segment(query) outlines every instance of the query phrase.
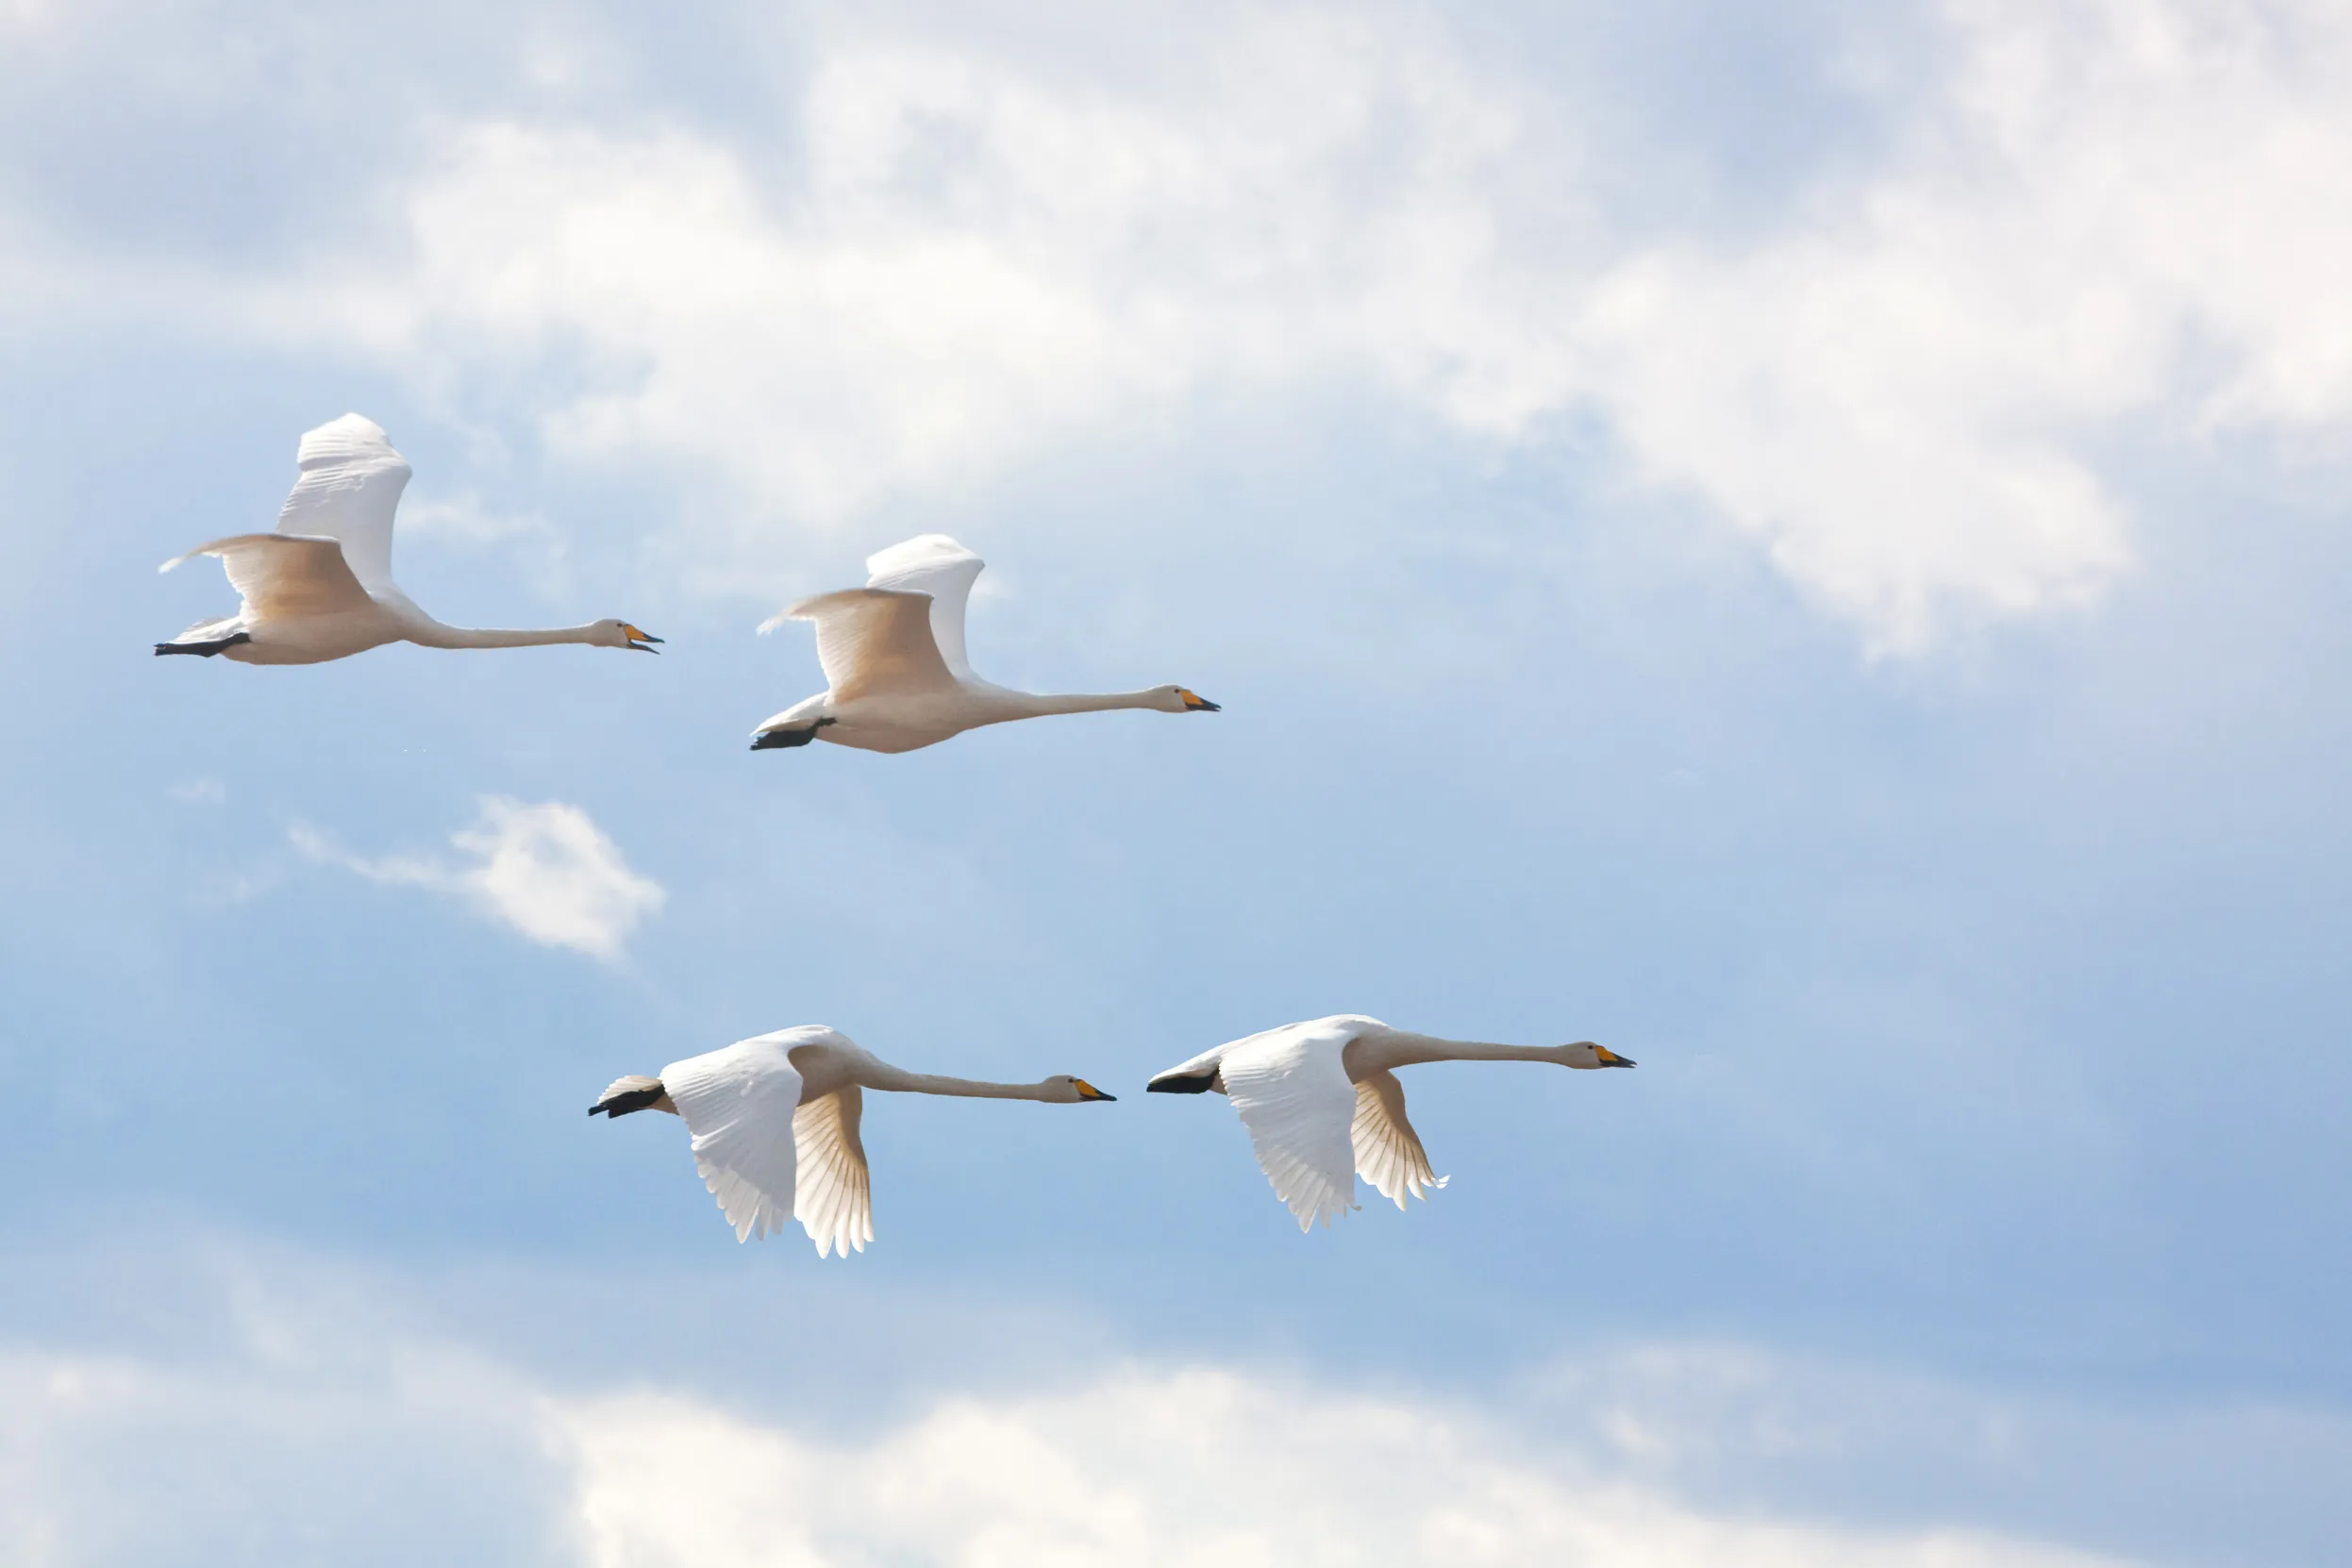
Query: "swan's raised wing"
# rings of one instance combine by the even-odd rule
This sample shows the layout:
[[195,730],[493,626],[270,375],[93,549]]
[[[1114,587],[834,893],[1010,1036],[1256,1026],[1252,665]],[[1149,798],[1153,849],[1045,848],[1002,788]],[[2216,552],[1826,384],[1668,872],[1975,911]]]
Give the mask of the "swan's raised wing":
[[802,1089],[802,1076],[790,1060],[787,1049],[800,1037],[785,1031],[743,1041],[662,1068],[660,1082],[691,1131],[698,1171],[741,1241],[782,1230],[793,1213],[797,1160],[794,1123]]
[[1319,1219],[1327,1228],[1334,1218],[1354,1208],[1354,1160],[1351,1135],[1358,1096],[1346,1075],[1342,1057],[1349,1033],[1315,1025],[1289,1026],[1235,1043],[1226,1049],[1217,1065],[1226,1090],[1250,1136],[1257,1159],[1278,1195],[1307,1231]]
[[1407,1118],[1402,1086],[1393,1072],[1382,1068],[1355,1082],[1356,1104],[1351,1134],[1356,1172],[1401,1209],[1406,1209],[1408,1193],[1426,1199],[1429,1190],[1444,1186],[1447,1178],[1435,1176],[1421,1141]]
[[312,615],[372,608],[375,603],[350,568],[338,542],[329,538],[296,537],[281,533],[235,536],[209,542],[167,562],[158,570],[169,571],[193,557],[211,556],[221,559],[229,581],[240,595],[248,621]]
[[305,433],[298,446],[299,478],[282,508],[276,529],[280,534],[331,538],[339,542],[351,573],[371,593],[395,589],[390,567],[394,511],[412,470],[376,424],[357,413],[348,413]]
[[853,1082],[799,1106],[792,1125],[797,1151],[796,1186],[793,1211],[823,1258],[832,1249],[844,1258],[873,1240],[869,1170],[859,1133],[862,1095],[860,1087]]
[[976,679],[968,659],[965,636],[966,609],[972,589],[985,563],[981,559],[951,537],[941,534],[925,534],[891,546],[867,558],[870,588],[916,592],[930,595],[929,620],[936,647],[948,669],[960,679]]
[[927,595],[893,590],[849,589],[799,601],[760,629],[769,630],[784,619],[809,620],[816,623],[819,659],[834,700],[841,703],[862,696],[909,694],[956,689],[955,678],[942,659],[931,629]]

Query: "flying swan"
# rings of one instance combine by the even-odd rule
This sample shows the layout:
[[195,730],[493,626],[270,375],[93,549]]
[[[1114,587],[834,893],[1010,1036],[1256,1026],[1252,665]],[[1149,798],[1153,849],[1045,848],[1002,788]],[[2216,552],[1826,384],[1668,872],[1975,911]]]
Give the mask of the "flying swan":
[[615,1080],[588,1113],[614,1119],[647,1108],[679,1114],[687,1125],[699,1172],[741,1242],[784,1229],[787,1218],[798,1218],[822,1258],[833,1249],[844,1258],[873,1239],[868,1166],[859,1135],[863,1090],[1075,1104],[1115,1100],[1080,1078],[1060,1074],[1033,1084],[999,1083],[909,1073],[886,1063],[829,1026],[803,1026],[759,1036],[663,1067],[659,1076],[628,1076]]
[[1403,1210],[1409,1194],[1423,1197],[1447,1180],[1435,1176],[1418,1136],[1408,1121],[1396,1067],[1443,1060],[1521,1060],[1549,1062],[1578,1069],[1636,1066],[1633,1061],[1592,1042],[1554,1046],[1527,1046],[1453,1041],[1397,1030],[1364,1015],[1337,1015],[1276,1028],[1219,1046],[1150,1079],[1149,1092],[1176,1093],[1223,1093],[1229,1097],[1248,1132],[1259,1165],[1304,1231],[1355,1208],[1354,1176],[1359,1174]]
[[759,627],[763,635],[791,619],[816,623],[819,659],[829,689],[761,722],[753,734],[752,750],[800,747],[816,739],[876,752],[899,753],[931,745],[973,727],[1043,715],[1129,709],[1176,712],[1219,710],[1219,706],[1176,684],[1118,694],[1039,695],[1007,689],[977,677],[966,659],[964,626],[967,599],[985,562],[949,536],[928,533],[869,556],[867,587],[834,592],[797,602]]
[[651,652],[658,639],[617,618],[564,628],[514,630],[471,629],[443,625],[421,609],[393,581],[389,565],[395,508],[412,471],[377,425],[358,413],[348,413],[305,433],[296,453],[300,475],[281,510],[276,531],[216,539],[163,564],[164,573],[197,556],[218,557],[242,602],[237,615],[199,622],[170,642],[155,644],[156,655],[214,655],[249,664],[306,664],[336,659],[398,640],[436,648],[493,648],[575,642]]

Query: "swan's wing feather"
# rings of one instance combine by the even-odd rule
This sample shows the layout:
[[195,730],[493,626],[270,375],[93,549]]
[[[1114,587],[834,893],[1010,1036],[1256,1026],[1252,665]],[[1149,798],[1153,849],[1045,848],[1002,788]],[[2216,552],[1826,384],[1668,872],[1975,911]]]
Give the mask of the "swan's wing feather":
[[412,469],[390,442],[382,428],[359,414],[349,413],[305,433],[298,446],[299,477],[281,509],[277,529],[282,533],[333,538],[341,542],[353,574],[373,592],[394,589],[390,563],[394,513]]
[[1351,1132],[1356,1172],[1401,1209],[1406,1207],[1408,1193],[1426,1199],[1428,1190],[1444,1186],[1446,1178],[1435,1176],[1418,1135],[1407,1118],[1402,1086],[1393,1071],[1379,1068],[1355,1083],[1356,1104]]
[[978,556],[954,539],[942,534],[925,534],[891,546],[867,558],[868,588],[910,591],[930,594],[929,618],[935,643],[945,665],[960,679],[975,679],[966,650],[965,623],[969,595],[985,564]]
[[869,1169],[860,1136],[862,1090],[854,1082],[799,1106],[792,1125],[798,1157],[793,1211],[823,1258],[830,1249],[844,1258],[873,1240]]
[[842,590],[798,602],[786,612],[792,618],[815,622],[819,659],[834,700],[842,702],[864,696],[915,693],[954,689],[957,681],[942,659],[931,630],[928,596],[912,592],[870,589]]
[[211,542],[164,564],[167,571],[192,557],[209,556],[221,559],[231,585],[241,596],[248,619],[257,620],[341,612],[373,607],[374,601],[352,571],[337,540],[278,533],[234,536]]
[[412,469],[391,444],[383,429],[360,414],[348,413],[304,434],[298,448],[299,477],[282,508],[276,528],[283,534],[328,537],[339,541],[352,574],[372,592],[394,588],[390,565],[394,512]]
[[697,1168],[741,1242],[783,1229],[793,1212],[797,1159],[793,1126],[802,1088],[801,1076],[789,1059],[787,1040],[773,1035],[758,1037],[663,1067],[659,1080],[690,1129]]
[[1319,1219],[1325,1226],[1353,1207],[1354,1163],[1350,1131],[1358,1099],[1342,1060],[1345,1038],[1329,1031],[1293,1026],[1234,1043],[1219,1059],[1222,1080],[1251,1138],[1258,1160],[1276,1193],[1307,1230]]

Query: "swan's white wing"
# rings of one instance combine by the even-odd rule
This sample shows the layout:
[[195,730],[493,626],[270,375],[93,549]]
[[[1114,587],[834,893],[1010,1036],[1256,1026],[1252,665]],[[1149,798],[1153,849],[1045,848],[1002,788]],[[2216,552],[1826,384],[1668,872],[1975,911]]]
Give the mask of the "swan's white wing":
[[1427,1191],[1445,1185],[1446,1178],[1435,1176],[1420,1139],[1407,1118],[1402,1087],[1394,1073],[1381,1068],[1357,1081],[1355,1113],[1351,1130],[1356,1172],[1402,1209],[1407,1206],[1407,1193],[1426,1199]]
[[785,611],[787,617],[816,623],[819,659],[834,700],[841,703],[863,696],[952,691],[957,685],[933,639],[926,595],[892,590],[849,589],[801,601]]
[[785,1033],[758,1037],[663,1067],[659,1080],[690,1129],[698,1170],[741,1241],[782,1230],[793,1212],[797,1159],[793,1126],[803,1081],[786,1053],[795,1035]]
[[249,621],[339,612],[374,608],[374,601],[352,572],[337,540],[299,537],[280,533],[236,536],[209,542],[163,564],[166,572],[193,557],[209,556],[222,559],[228,580],[242,599]]
[[968,598],[985,562],[950,536],[927,533],[886,548],[867,558],[870,588],[917,592],[931,595],[929,620],[936,646],[946,666],[960,679],[975,679],[966,650],[965,625]]
[[1342,1060],[1347,1034],[1309,1026],[1292,1026],[1232,1043],[1218,1061],[1222,1080],[1251,1138],[1255,1154],[1277,1194],[1307,1230],[1319,1219],[1327,1228],[1334,1218],[1354,1207],[1354,1160],[1350,1135],[1358,1100]]
[[394,511],[412,469],[391,444],[383,429],[360,414],[348,413],[304,434],[298,448],[299,477],[281,510],[277,527],[280,534],[326,537],[339,541],[351,572],[370,592],[394,589],[390,564]]
[[798,1156],[793,1212],[824,1258],[830,1249],[844,1257],[873,1240],[869,1170],[859,1133],[862,1092],[854,1082],[799,1106],[792,1124]]

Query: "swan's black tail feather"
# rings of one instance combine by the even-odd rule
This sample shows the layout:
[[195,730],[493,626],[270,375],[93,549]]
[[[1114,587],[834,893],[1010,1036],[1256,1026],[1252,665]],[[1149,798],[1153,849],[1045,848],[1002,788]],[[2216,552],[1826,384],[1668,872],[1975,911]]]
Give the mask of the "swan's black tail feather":
[[250,633],[240,631],[225,638],[204,642],[160,642],[153,645],[156,656],[179,655],[191,655],[209,658],[219,654],[230,647],[252,642]]
[[1209,1072],[1189,1076],[1167,1074],[1152,1079],[1147,1086],[1147,1092],[1170,1093],[1201,1093],[1218,1088],[1219,1071],[1213,1068]]
[[818,730],[838,721],[828,717],[822,717],[805,728],[765,730],[755,734],[750,750],[795,748],[809,745],[815,738]]
[[602,1113],[613,1118],[655,1108],[665,1098],[666,1092],[657,1079],[642,1087],[624,1088],[617,1086],[588,1110],[591,1116]]

